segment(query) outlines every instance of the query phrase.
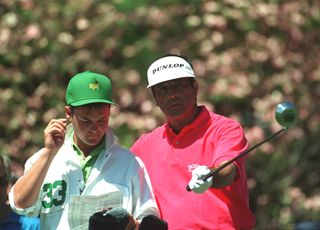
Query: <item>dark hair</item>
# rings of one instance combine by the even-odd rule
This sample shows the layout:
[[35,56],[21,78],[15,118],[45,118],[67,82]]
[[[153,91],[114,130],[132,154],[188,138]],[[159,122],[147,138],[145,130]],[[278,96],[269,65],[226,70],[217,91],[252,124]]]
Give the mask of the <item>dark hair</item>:
[[3,154],[0,154],[0,161],[1,161],[3,165],[4,177],[4,181],[1,181],[1,186],[7,186],[11,179],[11,170],[10,161],[9,157]]

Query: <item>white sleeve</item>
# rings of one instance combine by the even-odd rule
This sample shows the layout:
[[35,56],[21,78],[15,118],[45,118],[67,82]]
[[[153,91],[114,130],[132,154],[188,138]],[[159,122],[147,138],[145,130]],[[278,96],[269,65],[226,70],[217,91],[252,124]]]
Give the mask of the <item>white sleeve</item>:
[[139,163],[140,167],[139,171],[133,180],[134,185],[132,186],[136,189],[133,192],[133,200],[136,205],[135,206],[134,210],[133,215],[136,220],[141,221],[142,218],[148,215],[154,215],[158,217],[160,217],[160,216],[157,204],[154,195],[153,191],[148,174],[145,167],[143,163],[139,157],[135,157]]
[[13,186],[10,191],[9,194],[9,199],[10,205],[13,211],[18,214],[20,215],[33,216],[38,216],[40,213],[41,205],[41,201],[38,199],[36,203],[33,205],[29,207],[23,209],[21,208],[16,207],[14,201],[14,196],[13,189],[14,191],[14,186]]
[[[14,201],[14,194],[13,192],[15,188],[15,186],[13,186],[10,190],[8,198],[9,198],[9,202],[11,207],[14,212],[20,215],[33,216],[37,216],[40,214],[41,204],[41,190],[39,193],[38,199],[36,203],[33,205],[24,209],[16,207]],[[36,153],[26,161],[25,166],[24,174],[30,170],[33,165],[40,156],[40,151],[39,151]]]

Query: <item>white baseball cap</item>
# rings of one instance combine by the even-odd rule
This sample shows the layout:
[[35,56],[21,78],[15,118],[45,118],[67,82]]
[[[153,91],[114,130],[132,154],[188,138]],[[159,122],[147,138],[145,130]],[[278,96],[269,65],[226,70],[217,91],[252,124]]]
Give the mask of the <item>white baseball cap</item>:
[[151,87],[159,83],[167,81],[181,78],[190,77],[195,78],[195,76],[192,68],[188,62],[184,59],[180,57],[176,56],[167,56],[159,59],[152,63],[149,67],[147,71],[148,84],[147,88]]

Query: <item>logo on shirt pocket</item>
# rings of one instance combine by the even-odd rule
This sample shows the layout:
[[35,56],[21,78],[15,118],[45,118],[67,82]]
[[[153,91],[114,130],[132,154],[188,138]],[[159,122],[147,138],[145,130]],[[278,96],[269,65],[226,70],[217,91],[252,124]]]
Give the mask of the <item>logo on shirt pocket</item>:
[[188,171],[191,172],[200,165],[198,164],[191,164],[189,165],[188,166]]

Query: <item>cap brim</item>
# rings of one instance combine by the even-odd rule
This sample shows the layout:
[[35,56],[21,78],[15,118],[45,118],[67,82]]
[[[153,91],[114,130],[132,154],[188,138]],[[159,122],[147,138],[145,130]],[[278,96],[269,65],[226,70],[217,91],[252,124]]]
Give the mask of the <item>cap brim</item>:
[[96,103],[101,103],[113,105],[118,105],[112,102],[112,101],[100,99],[85,99],[87,100],[83,100],[71,103],[68,105],[75,106],[80,106]]

